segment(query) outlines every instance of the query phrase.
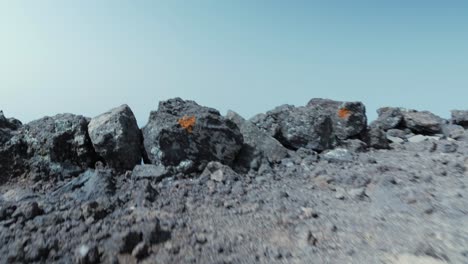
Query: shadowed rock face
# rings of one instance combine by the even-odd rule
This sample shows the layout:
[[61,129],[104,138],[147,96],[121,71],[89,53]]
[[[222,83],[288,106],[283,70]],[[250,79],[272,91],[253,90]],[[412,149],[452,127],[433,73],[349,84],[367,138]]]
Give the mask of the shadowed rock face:
[[333,126],[332,121],[328,114],[323,111],[318,110],[307,107],[297,107],[290,105],[282,105],[264,114],[257,115],[249,120],[255,125],[276,139],[289,149],[296,150],[302,147],[320,151],[330,148],[336,143],[335,136],[333,133]]
[[404,129],[406,128],[410,130],[414,133],[423,134],[434,134],[442,132],[442,128],[444,123],[442,118],[428,111],[418,111],[410,109],[388,107],[377,109],[378,117],[371,125],[373,126],[377,126],[386,131],[390,129],[396,129],[394,128]]
[[465,127],[463,128],[468,128],[468,110],[452,110],[451,113],[451,120],[453,124],[455,124]]
[[61,114],[51,117],[46,117],[31,122],[24,126],[22,134],[28,145],[28,153],[31,157],[28,162],[30,168],[35,177],[63,176],[62,177],[76,176],[88,168],[93,166],[98,159],[88,135],[88,126],[89,120],[83,116],[70,114]]
[[362,102],[345,102],[329,100],[329,99],[314,98],[308,102],[307,106],[318,111],[322,111],[329,115],[333,123],[333,132],[338,138],[342,140],[358,136],[360,134],[366,129],[367,125],[366,109]]
[[141,143],[142,141],[141,131],[138,127],[137,122],[131,109],[126,105],[122,105],[96,117],[91,120],[88,126],[88,130],[90,138],[95,150],[105,161],[111,168],[132,170],[134,166],[141,163],[142,155]]
[[242,146],[243,138],[236,124],[222,117],[217,110],[199,105],[193,101],[185,101],[179,98],[169,100],[160,102],[158,110],[151,113],[148,124],[142,129],[144,141],[144,145],[148,158],[152,164],[177,167],[182,171],[201,171],[209,161],[219,161],[228,165],[232,164]]

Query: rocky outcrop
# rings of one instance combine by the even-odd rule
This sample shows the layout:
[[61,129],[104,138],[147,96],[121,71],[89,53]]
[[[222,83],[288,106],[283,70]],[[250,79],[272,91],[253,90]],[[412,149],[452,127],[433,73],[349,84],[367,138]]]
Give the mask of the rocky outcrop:
[[463,128],[468,128],[468,110],[452,110],[451,113],[451,120],[453,124],[459,125],[465,127]]
[[150,162],[156,165],[170,166],[175,167],[184,172],[197,171],[202,171],[208,162],[213,161],[218,161],[228,165],[233,163],[243,144],[243,138],[237,125],[233,122],[221,116],[217,110],[199,105],[193,101],[176,98],[165,101],[159,103],[158,110],[151,112],[148,124],[142,129],[146,153]]
[[322,109],[315,109],[311,107],[297,107],[290,105],[282,105],[264,114],[257,115],[249,120],[255,125],[276,139],[289,149],[296,150],[302,147],[320,151],[331,148],[336,142],[336,138],[333,132],[333,125],[332,120],[326,111],[322,111]]
[[267,162],[272,164],[281,162],[282,159],[288,156],[288,150],[275,139],[260,129],[252,123],[233,111],[228,111],[227,118],[235,123],[239,128],[243,136],[244,142],[241,150],[237,156],[236,163],[235,165],[240,169],[258,169],[263,162]]
[[70,114],[60,114],[52,117],[45,117],[29,123],[23,127],[22,136],[27,143],[28,147],[28,154],[30,157],[27,161],[31,176],[36,178],[51,177],[67,177],[76,176],[87,169],[94,166],[95,162],[99,160],[95,152],[88,134],[88,126],[89,120],[83,116]]
[[134,166],[141,163],[142,157],[142,151],[141,146],[142,140],[142,136],[135,117],[131,109],[126,105],[122,105],[98,116],[93,118],[88,125],[88,130],[90,138],[96,152],[103,158],[107,165],[113,168],[127,170],[132,170]]
[[363,103],[359,102],[344,102],[318,98],[313,98],[308,102],[307,106],[318,111],[322,111],[329,115],[333,123],[333,132],[338,138],[342,140],[358,136],[360,134],[366,129],[367,125],[366,109]]
[[417,134],[422,134],[429,135],[438,133],[442,132],[443,119],[436,115],[428,111],[420,111],[409,109],[401,108],[385,107],[377,110],[378,118],[370,125],[379,127],[385,131],[396,128],[403,129],[408,129]]

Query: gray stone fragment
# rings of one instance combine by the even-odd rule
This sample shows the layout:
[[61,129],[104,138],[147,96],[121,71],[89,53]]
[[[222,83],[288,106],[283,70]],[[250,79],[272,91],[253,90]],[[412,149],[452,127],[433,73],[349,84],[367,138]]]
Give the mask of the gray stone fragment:
[[[213,161],[218,161],[230,165],[233,163],[243,144],[243,138],[237,125],[231,121],[221,116],[217,110],[199,105],[193,101],[189,100],[185,101],[180,98],[176,98],[165,101],[159,103],[158,111],[152,111],[148,123],[143,129],[144,146],[149,160],[152,164],[185,168],[185,172],[198,171],[202,171],[208,162]],[[179,165],[183,162],[189,162],[190,167]]]
[[202,172],[201,177],[208,177],[213,181],[226,183],[227,182],[232,182],[239,178],[239,175],[228,166],[224,165],[219,162],[209,162],[204,171]]
[[375,125],[371,126],[370,126],[364,135],[364,139],[368,146],[377,149],[387,149],[389,148],[389,144],[385,131],[379,127]]
[[141,131],[138,126],[132,110],[126,105],[122,105],[98,116],[93,118],[88,125],[88,130],[91,141],[97,153],[102,157],[109,166],[118,169],[133,169],[134,166],[141,163],[142,157],[141,145],[142,141]]
[[166,168],[160,165],[159,166],[151,164],[142,164],[144,165],[139,165],[135,166],[132,172],[132,177],[136,179],[151,179],[156,181],[160,181],[163,178],[168,175],[168,172]]
[[468,128],[468,110],[452,110],[451,113],[451,120],[453,124],[455,124]]
[[367,119],[365,106],[360,102],[344,102],[318,98],[313,98],[308,102],[307,107],[310,107],[314,109],[320,108],[330,116],[332,120],[333,124],[333,130],[336,136],[340,139],[345,139],[353,137],[359,135],[362,131],[366,129],[367,125]]
[[387,135],[387,139],[393,143],[398,143],[400,144],[404,142],[404,139],[400,138],[401,137],[396,137]]
[[417,143],[422,142],[428,140],[439,140],[439,137],[429,136],[420,135],[416,135],[409,138],[408,139],[409,142],[413,143]]
[[466,133],[464,128],[462,126],[453,124],[447,124],[442,127],[443,133],[446,137],[454,139],[459,140],[466,137]]
[[333,147],[336,143],[336,137],[333,132],[333,123],[328,113],[319,107],[295,107],[291,105],[282,105],[264,114],[257,115],[250,119],[255,125],[277,139],[284,146],[290,149],[296,150],[302,147],[320,151]]
[[402,112],[404,120],[404,126],[408,128],[413,132],[417,134],[434,134],[438,133],[442,131],[442,127],[443,119],[436,115],[430,112],[426,111],[407,110]]
[[378,126],[385,131],[395,128],[399,127],[403,119],[403,116],[400,108],[388,107],[385,107],[377,109],[378,117],[376,121],[372,122],[371,126]]
[[337,148],[332,150],[327,151],[323,154],[323,158],[331,162],[352,162],[354,159],[354,157],[350,151],[346,149],[341,148]]
[[236,164],[248,169],[252,168],[257,170],[264,158],[271,163],[279,163],[284,158],[288,156],[288,149],[281,145],[277,140],[261,130],[251,122],[246,120],[233,111],[228,111],[226,118],[232,121],[239,127],[244,139],[244,144],[236,160]]

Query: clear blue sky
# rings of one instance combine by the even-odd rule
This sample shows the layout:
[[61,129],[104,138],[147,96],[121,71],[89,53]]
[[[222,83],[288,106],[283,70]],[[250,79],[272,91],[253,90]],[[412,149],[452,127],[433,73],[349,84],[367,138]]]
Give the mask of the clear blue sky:
[[79,113],[92,117],[122,103],[130,104],[141,126],[145,125],[150,111],[157,108],[158,101],[177,96],[219,109],[223,113],[230,108],[247,117],[285,103],[304,105],[310,98],[321,97],[343,100],[360,100],[366,104],[370,118],[375,118],[375,110],[380,106],[399,106],[430,110],[445,117],[449,117],[449,110],[456,108],[468,109],[468,1],[341,1],[191,0],[179,1],[59,0],[14,0],[0,2],[0,107],[7,116],[14,116],[26,121],[63,112]]

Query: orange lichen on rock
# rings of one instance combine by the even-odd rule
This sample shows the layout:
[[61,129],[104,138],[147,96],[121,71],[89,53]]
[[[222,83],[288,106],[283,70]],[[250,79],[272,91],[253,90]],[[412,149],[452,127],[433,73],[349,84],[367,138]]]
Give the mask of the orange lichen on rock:
[[346,119],[350,117],[352,113],[350,110],[344,107],[343,107],[339,109],[337,115],[338,113],[339,118],[344,119]]
[[190,116],[192,117],[186,116],[184,116],[178,120],[178,122],[182,128],[186,129],[190,134],[193,130],[196,120],[195,116]]

